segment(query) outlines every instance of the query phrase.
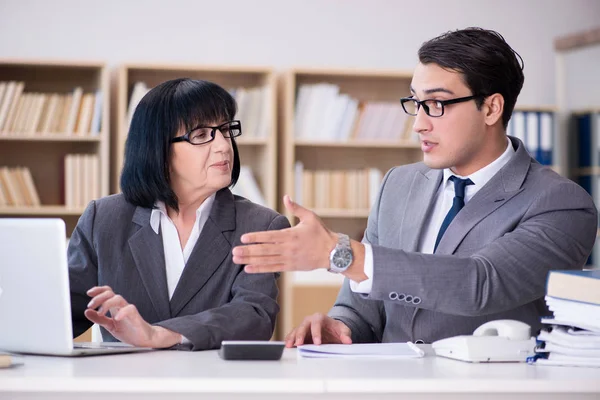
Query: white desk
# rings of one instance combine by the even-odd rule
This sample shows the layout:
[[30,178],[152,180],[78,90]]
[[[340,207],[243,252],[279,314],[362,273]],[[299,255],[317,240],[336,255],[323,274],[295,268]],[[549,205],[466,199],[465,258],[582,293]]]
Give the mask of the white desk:
[[0,399],[46,398],[51,399],[155,399],[159,398],[248,399],[358,399],[416,398],[421,399],[480,399],[484,393],[488,399],[600,399],[600,369],[531,366],[526,364],[472,364],[430,356],[420,359],[398,360],[364,360],[298,359],[295,350],[286,350],[281,361],[221,361],[216,351],[196,352],[157,351],[149,353],[73,358],[25,356],[25,365],[8,369],[0,369]]

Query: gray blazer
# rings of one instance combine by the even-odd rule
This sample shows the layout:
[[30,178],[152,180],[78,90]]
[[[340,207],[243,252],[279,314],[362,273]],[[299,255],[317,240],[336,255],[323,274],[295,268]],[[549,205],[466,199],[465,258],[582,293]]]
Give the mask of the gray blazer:
[[[240,243],[241,235],[248,232],[289,228],[288,220],[274,211],[233,195],[227,188],[217,192],[210,215],[183,271],[179,282],[170,301],[167,289],[162,231],[157,235],[150,226],[151,209],[137,207],[125,201],[122,193],[91,202],[80,219],[69,242],[68,255],[74,337],[92,326],[83,314],[90,299],[86,294],[87,290],[96,285],[107,285],[137,307],[142,317],[148,322],[182,334],[191,341],[193,350],[218,348],[222,340],[267,340],[271,337],[279,308],[276,302],[277,295],[276,274],[246,274],[241,266],[233,263],[231,249]],[[103,337],[105,341],[116,341],[104,328]]]
[[447,229],[434,255],[417,252],[420,235],[430,213],[443,173],[419,163],[394,168],[386,174],[376,203],[371,211],[363,242],[373,244],[374,267],[372,292],[367,296],[351,292],[347,279],[329,315],[344,322],[351,329],[354,342],[432,341],[461,334],[471,334],[481,323],[498,319],[515,319],[530,324],[534,333],[540,326],[540,317],[548,312],[543,299],[548,271],[555,269],[581,269],[592,249],[597,231],[597,212],[591,197],[578,185],[534,161],[518,139],[510,138],[517,153],[463,208]]

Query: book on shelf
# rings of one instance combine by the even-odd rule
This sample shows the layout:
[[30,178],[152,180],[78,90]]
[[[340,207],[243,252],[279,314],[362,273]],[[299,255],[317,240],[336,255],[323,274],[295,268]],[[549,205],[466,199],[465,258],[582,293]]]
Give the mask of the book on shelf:
[[40,199],[35,186],[30,170],[25,167],[16,167],[12,168],[6,167],[0,167],[0,206],[40,206]]
[[99,133],[100,129],[102,108],[101,103],[102,94],[99,90],[94,93],[83,93],[82,87],[75,87],[72,92],[66,94],[52,93],[25,92],[25,82],[7,81],[9,82],[0,82],[0,135],[15,134],[26,136],[35,136],[39,134],[54,133],[63,133],[84,136]]
[[326,83],[300,85],[297,96],[294,125],[296,139],[320,141],[339,141],[343,142],[351,140],[396,142],[415,139],[411,128],[413,119],[406,114],[399,102],[361,102],[344,93],[340,93],[340,89],[337,85]]
[[295,165],[295,197],[297,202],[307,208],[348,210],[365,210],[373,206],[383,178],[382,172],[376,168],[351,169],[339,170],[317,170],[305,169],[302,161],[297,161]]
[[82,95],[81,102],[74,130],[76,134],[82,136],[87,134],[91,132],[91,123],[94,105],[95,98],[95,94],[91,93],[87,93]]
[[128,131],[132,121],[133,115],[137,106],[143,97],[147,94],[150,89],[145,82],[139,81],[134,83],[130,97],[128,107],[126,118],[127,118],[126,123],[126,130]]
[[241,196],[255,203],[266,207],[267,203],[258,184],[255,179],[253,174],[251,168],[243,164],[240,168],[240,173],[239,178],[236,184],[232,189],[232,193],[236,195]]
[[20,82],[10,81],[4,96],[2,108],[0,111],[0,132],[9,132],[16,114],[16,108],[20,101],[21,95],[24,89],[24,82]]
[[68,134],[73,134],[75,129],[75,125],[77,121],[78,112],[80,108],[80,104],[82,97],[83,91],[81,87],[76,87],[73,91],[71,101],[69,105],[68,113],[66,116],[66,123],[64,131]]
[[95,154],[69,154],[65,156],[64,163],[65,167],[64,172],[64,189],[65,207],[70,208],[84,207],[91,201],[99,198],[99,157]]
[[95,98],[93,104],[93,112],[91,121],[90,134],[94,136],[98,135],[100,133],[102,126],[102,117],[103,99],[103,95],[101,90],[97,90],[95,93]]
[[268,135],[270,119],[270,107],[267,106],[270,104],[270,92],[266,86],[248,88],[240,87],[228,90],[237,102],[238,110],[234,119],[239,119],[242,123],[243,136],[247,137],[260,138],[266,138]]

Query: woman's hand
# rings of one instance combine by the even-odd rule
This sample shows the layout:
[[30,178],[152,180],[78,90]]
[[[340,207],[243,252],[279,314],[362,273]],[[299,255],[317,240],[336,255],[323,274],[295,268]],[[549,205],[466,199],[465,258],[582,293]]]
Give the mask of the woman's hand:
[[84,314],[91,321],[103,327],[115,337],[122,342],[141,347],[162,348],[170,347],[180,343],[182,338],[180,334],[158,326],[151,325],[144,320],[139,313],[135,305],[128,303],[122,296],[115,294],[109,286],[101,286],[90,289],[87,293],[92,299],[88,304],[87,309]]

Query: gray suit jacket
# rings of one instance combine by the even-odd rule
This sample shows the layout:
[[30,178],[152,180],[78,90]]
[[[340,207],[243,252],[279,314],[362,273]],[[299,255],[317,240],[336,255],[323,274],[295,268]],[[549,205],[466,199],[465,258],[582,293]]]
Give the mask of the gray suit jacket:
[[[233,195],[227,188],[217,193],[210,215],[191,254],[171,299],[168,299],[162,231],[157,235],[150,226],[151,209],[137,207],[127,202],[121,194],[91,202],[80,219],[69,242],[68,254],[74,336],[79,335],[92,325],[83,314],[90,299],[86,294],[87,290],[96,285],[107,285],[137,307],[142,317],[149,323],[159,325],[183,335],[191,341],[193,350],[218,348],[222,340],[267,340],[271,337],[279,308],[276,302],[278,292],[275,274],[248,274],[243,271],[243,266],[232,263],[231,249],[240,243],[241,235],[248,232],[289,228],[289,220],[273,211]],[[116,341],[106,330],[102,330],[104,341]]]
[[548,271],[555,269],[581,269],[592,249],[598,225],[596,208],[590,196],[578,185],[533,161],[518,138],[510,138],[517,153],[465,206],[448,227],[434,255],[417,252],[420,236],[431,210],[443,175],[442,170],[433,170],[420,163],[393,168],[386,174],[377,201],[370,214],[363,242],[373,244],[374,267],[372,292],[367,296],[351,292],[347,279],[329,315],[344,322],[351,329],[354,342],[432,341],[461,334],[471,334],[481,323],[498,319],[515,319],[530,324],[534,333],[540,326],[540,316],[548,313],[543,299]]

